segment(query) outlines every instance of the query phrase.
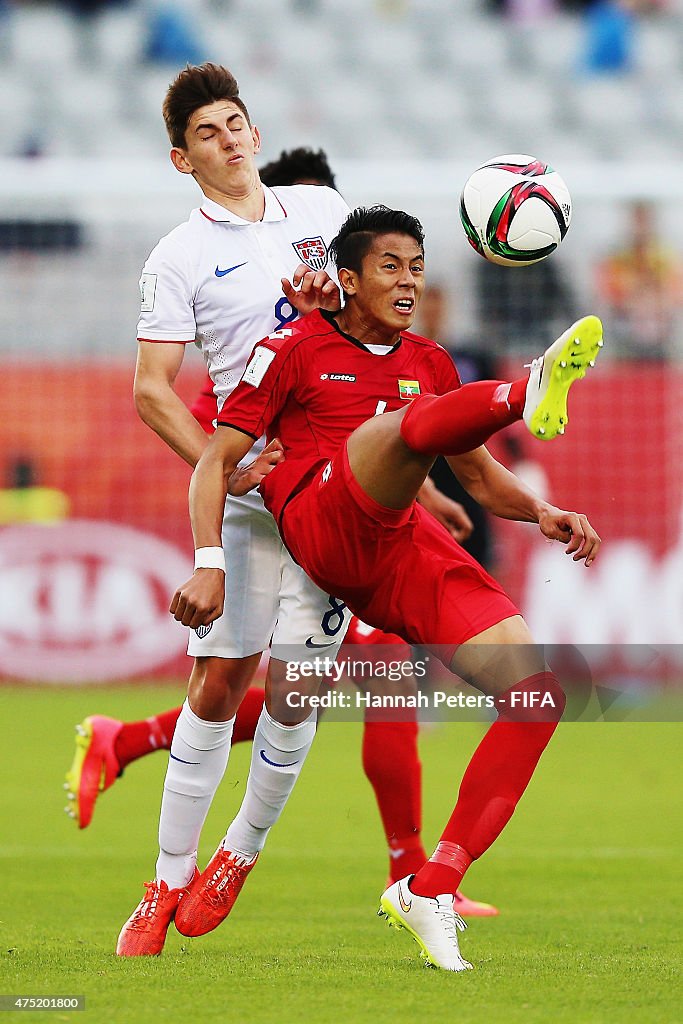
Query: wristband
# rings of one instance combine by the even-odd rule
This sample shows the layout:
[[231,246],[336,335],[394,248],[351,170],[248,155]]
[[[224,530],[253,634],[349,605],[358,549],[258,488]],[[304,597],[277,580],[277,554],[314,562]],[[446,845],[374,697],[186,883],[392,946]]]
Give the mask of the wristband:
[[206,547],[201,547],[195,550],[194,569],[206,568],[213,569],[221,569],[225,574],[225,558],[223,548],[218,546],[208,546]]

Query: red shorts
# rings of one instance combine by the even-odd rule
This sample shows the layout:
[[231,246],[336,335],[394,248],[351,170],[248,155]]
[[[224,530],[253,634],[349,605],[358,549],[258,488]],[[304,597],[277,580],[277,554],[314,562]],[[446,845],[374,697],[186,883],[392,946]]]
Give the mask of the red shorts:
[[360,646],[384,645],[388,646],[397,645],[403,645],[407,644],[401,637],[394,633],[387,633],[378,628],[368,625],[354,616],[351,620],[344,641],[344,645]]
[[[363,622],[431,649],[447,665],[458,645],[501,621],[520,613],[498,583],[417,503],[405,510],[386,509],[364,493],[351,472],[345,446],[329,464],[311,460],[312,476],[302,473],[302,461],[298,466],[284,462],[265,478],[262,488],[265,504],[275,514],[284,541],[294,558],[321,589],[342,599]],[[305,479],[306,483],[292,495],[292,480]]]

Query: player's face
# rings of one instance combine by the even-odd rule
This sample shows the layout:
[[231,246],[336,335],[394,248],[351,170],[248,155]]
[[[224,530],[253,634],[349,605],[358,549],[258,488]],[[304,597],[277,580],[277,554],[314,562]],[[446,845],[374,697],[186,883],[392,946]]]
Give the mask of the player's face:
[[392,334],[411,327],[424,285],[424,255],[418,243],[409,235],[392,233],[376,236],[370,249],[363,260],[361,274],[355,275],[356,285],[355,301],[357,310],[367,325],[373,325]]
[[210,198],[232,197],[239,198],[249,194],[259,182],[254,158],[260,147],[260,137],[257,129],[250,126],[245,115],[237,105],[228,100],[221,100],[197,109],[191,116],[185,133],[186,147],[182,149],[174,148],[171,152],[172,162],[179,171],[193,175],[205,194]]

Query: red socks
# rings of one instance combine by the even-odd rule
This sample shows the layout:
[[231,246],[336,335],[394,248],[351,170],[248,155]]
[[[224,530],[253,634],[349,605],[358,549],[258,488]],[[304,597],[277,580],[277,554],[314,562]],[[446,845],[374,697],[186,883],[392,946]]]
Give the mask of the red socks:
[[416,720],[399,722],[365,721],[362,754],[364,771],[374,790],[388,845],[390,858],[389,873],[393,881],[415,872],[424,865],[427,858],[421,839],[421,767],[417,748],[418,726]]
[[[511,817],[564,710],[565,696],[555,676],[549,671],[529,677],[504,692],[496,701],[500,716],[490,727],[475,751],[461,782],[457,803],[434,854],[413,879],[410,886],[414,894],[433,897],[446,893],[455,893],[469,864],[483,854],[495,840]],[[552,705],[524,707],[530,693],[549,694]]]
[[427,855],[422,842],[421,833],[410,836],[391,838],[389,842],[389,878],[391,883],[419,871],[427,861]]
[[170,749],[173,734],[182,706],[138,722],[124,723],[115,741],[114,752],[119,762],[122,771],[129,763],[158,749]]
[[486,442],[493,433],[519,420],[522,416],[526,395],[527,378],[509,384],[498,381],[483,381],[471,383],[440,396],[426,395],[413,399],[401,423],[400,430],[405,443],[416,452],[427,455],[456,455],[473,450]]
[[[114,752],[122,770],[134,760],[160,749],[169,749],[181,707],[173,709],[141,721],[124,723],[115,741]],[[257,687],[249,687],[238,710],[232,736],[232,743],[242,742],[253,738],[265,697],[265,691]]]
[[252,686],[246,691],[237,713],[232,735],[232,744],[242,742],[253,739],[258,721],[265,701],[265,690],[261,688]]

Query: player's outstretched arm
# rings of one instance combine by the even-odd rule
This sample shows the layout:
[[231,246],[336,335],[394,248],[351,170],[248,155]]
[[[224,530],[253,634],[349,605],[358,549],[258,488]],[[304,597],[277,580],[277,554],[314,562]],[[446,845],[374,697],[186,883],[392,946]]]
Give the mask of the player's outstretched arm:
[[[178,588],[173,597],[169,610],[176,620],[192,628],[208,624],[222,615],[225,596],[225,571],[216,564],[222,560],[222,524],[228,479],[253,443],[252,437],[230,427],[219,427],[208,443],[192,475],[189,493],[190,515],[195,547],[195,564],[210,561],[213,565],[196,568],[191,578]],[[210,558],[202,558],[200,549],[212,549]]]
[[141,341],[138,345],[138,350],[134,384],[134,398],[137,411],[142,420],[164,440],[166,444],[192,466],[196,465],[207,442],[206,434],[175,392],[173,386],[183,360],[185,345],[178,343],[156,343]]
[[335,281],[324,271],[313,271],[304,264],[300,264],[293,274],[291,283],[287,278],[282,278],[282,289],[286,298],[302,317],[317,308],[335,311],[341,308],[340,291]]
[[542,533],[550,539],[557,540],[566,545],[566,553],[572,555],[574,561],[584,560],[587,567],[595,560],[601,543],[600,537],[583,514],[561,510],[543,500],[517,477],[493,458],[484,446],[463,455],[448,457],[447,461],[462,484],[475,499],[486,509],[499,517],[518,521],[538,523]]

